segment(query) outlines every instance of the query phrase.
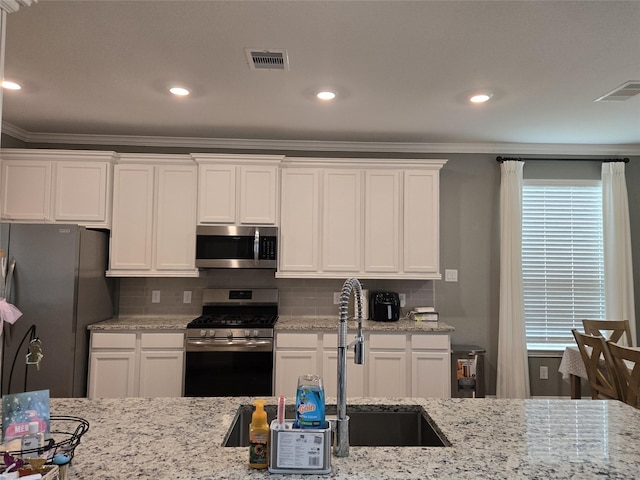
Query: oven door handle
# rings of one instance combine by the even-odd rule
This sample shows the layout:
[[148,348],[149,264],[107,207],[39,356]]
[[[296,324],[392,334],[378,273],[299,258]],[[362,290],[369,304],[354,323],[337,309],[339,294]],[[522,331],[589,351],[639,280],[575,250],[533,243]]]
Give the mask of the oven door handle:
[[186,352],[223,352],[227,351],[250,352],[268,352],[273,351],[273,341],[270,339],[251,341],[247,341],[211,340],[205,340],[200,339],[196,340],[187,340],[186,345]]

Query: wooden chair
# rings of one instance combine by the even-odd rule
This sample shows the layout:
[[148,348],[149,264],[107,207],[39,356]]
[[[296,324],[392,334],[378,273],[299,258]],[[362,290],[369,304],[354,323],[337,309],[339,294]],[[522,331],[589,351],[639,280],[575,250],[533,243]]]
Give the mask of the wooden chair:
[[[606,341],[609,341],[621,344],[620,340],[624,334],[625,336],[627,346],[633,346],[633,342],[631,334],[628,320],[592,320],[584,319],[582,321],[585,333],[591,335],[599,335],[604,337]],[[608,336],[606,332],[610,332]]]
[[592,399],[621,399],[620,388],[616,370],[613,360],[606,341],[603,336],[593,336],[580,333],[575,329],[571,329],[576,341],[586,369],[592,396]]
[[620,385],[621,400],[630,405],[640,409],[640,349],[627,347],[619,345],[613,342],[607,342],[611,354],[616,368]]

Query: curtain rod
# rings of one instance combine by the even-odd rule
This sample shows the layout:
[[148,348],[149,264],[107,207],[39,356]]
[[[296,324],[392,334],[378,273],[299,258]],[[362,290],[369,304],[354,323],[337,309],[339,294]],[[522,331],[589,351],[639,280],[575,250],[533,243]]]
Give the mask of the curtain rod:
[[588,158],[532,158],[510,157],[506,157],[498,156],[496,158],[497,162],[502,163],[505,161],[597,161],[605,163],[614,162],[621,162],[628,163],[630,158],[610,158],[606,159]]

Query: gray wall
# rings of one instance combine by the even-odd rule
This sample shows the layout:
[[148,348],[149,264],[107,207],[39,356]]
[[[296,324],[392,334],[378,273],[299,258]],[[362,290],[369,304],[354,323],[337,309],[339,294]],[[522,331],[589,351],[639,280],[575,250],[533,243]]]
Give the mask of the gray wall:
[[[441,235],[441,270],[458,269],[458,283],[446,282],[383,281],[365,282],[365,288],[393,290],[408,294],[407,306],[428,304],[432,299],[443,320],[456,327],[451,343],[480,345],[486,349],[486,394],[495,394],[499,299],[499,195],[500,171],[495,154],[438,154],[424,156],[432,158],[447,158],[448,162],[441,171],[440,219]],[[200,311],[201,289],[206,287],[247,285],[246,273],[236,272],[224,273],[218,272],[201,279],[122,279],[120,283],[120,313],[175,313],[196,314]],[[332,292],[340,289],[343,281],[321,280],[277,280],[260,275],[250,277],[256,286],[274,286],[280,289],[282,314],[316,315],[337,314],[332,301]],[[634,283],[640,286],[640,157],[636,156],[626,166],[633,253]],[[568,383],[557,376],[559,357],[531,357],[530,364],[532,394],[545,396],[568,395]],[[10,146],[30,148],[100,148],[106,150],[188,153],[189,149],[167,149],[136,147],[15,144]],[[162,290],[161,304],[150,304],[150,292],[153,288]],[[194,291],[192,305],[181,304],[182,291],[188,289]],[[539,380],[539,365],[549,366],[549,380]],[[635,289],[636,317],[640,319],[640,287]],[[358,156],[390,158],[402,156],[385,153],[379,155],[363,154]],[[292,152],[297,156],[311,156],[314,152]],[[613,146],[611,156],[617,154]],[[542,168],[530,166],[530,170]],[[325,151],[319,156],[328,156]]]

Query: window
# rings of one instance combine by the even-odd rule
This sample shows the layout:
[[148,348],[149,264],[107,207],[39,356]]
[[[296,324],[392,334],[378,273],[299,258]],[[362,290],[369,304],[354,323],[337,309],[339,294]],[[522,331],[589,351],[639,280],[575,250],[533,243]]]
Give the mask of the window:
[[582,318],[605,318],[602,208],[602,192],[600,181],[525,180],[523,190],[522,261],[524,302],[527,344],[528,350],[562,350],[575,342],[571,332],[572,328],[582,328]]

